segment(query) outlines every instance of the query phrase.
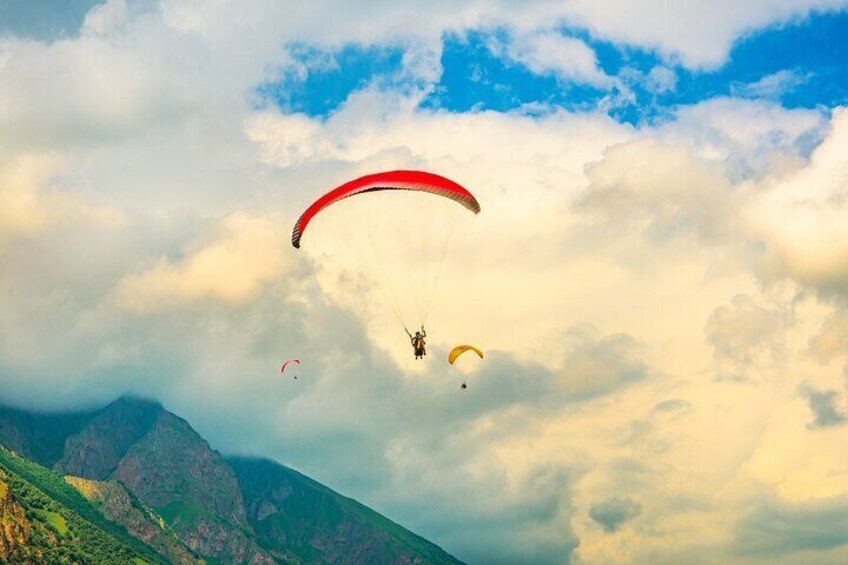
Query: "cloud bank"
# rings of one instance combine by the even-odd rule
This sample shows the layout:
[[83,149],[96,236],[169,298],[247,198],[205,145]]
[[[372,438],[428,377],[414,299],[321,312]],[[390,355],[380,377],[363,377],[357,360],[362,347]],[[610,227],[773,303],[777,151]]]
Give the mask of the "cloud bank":
[[[574,113],[553,106],[504,112],[448,112],[420,104],[438,78],[443,34],[507,28],[512,36],[503,55],[535,72],[610,89],[615,81],[601,69],[589,43],[562,31],[576,26],[595,38],[656,51],[663,59],[699,69],[722,65],[732,44],[747,32],[844,6],[841,2],[752,2],[732,8],[692,2],[685,11],[648,2],[636,16],[629,4],[472,2],[432,5],[425,20],[404,4],[315,4],[296,11],[277,3],[111,2],[78,15],[69,8],[65,33],[45,40],[20,19],[0,39],[0,317],[0,394],[5,402],[44,408],[93,405],[127,392],[156,397],[189,420],[222,451],[273,456],[390,515],[469,562],[580,562],[844,561],[847,540],[841,535],[848,476],[839,446],[848,443],[844,421],[846,317],[846,109],[786,109],[774,100],[723,97],[674,108],[657,124],[625,125],[594,109]],[[315,195],[359,174],[389,168],[426,168],[457,179],[474,191],[484,208],[449,259],[432,318],[428,369],[414,368],[405,335],[381,314],[365,278],[286,242],[293,219]],[[351,44],[401,50],[400,82],[365,81],[328,116],[284,112],[257,97],[257,88],[283,73],[304,71],[290,47],[301,42],[330,53]],[[461,374],[438,361],[459,341],[483,345],[486,360]],[[297,384],[276,374],[281,358],[304,360]],[[675,88],[676,77],[659,66],[649,76],[656,91]]]

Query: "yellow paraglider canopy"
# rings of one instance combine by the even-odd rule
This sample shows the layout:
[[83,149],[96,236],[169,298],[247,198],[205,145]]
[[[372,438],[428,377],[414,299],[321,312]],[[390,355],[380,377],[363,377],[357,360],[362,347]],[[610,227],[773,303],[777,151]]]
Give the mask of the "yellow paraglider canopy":
[[465,352],[470,350],[476,352],[482,360],[484,356],[483,352],[478,348],[471,345],[459,345],[452,349],[449,354],[448,357],[449,364],[453,365],[456,359]]

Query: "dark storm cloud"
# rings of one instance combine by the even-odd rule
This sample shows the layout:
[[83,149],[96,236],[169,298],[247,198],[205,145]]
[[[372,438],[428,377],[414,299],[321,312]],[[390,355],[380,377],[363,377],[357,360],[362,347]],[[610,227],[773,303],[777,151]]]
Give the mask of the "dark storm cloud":
[[589,512],[589,516],[597,523],[602,526],[605,532],[610,533],[617,531],[623,524],[641,514],[641,504],[631,498],[621,497],[614,497],[605,500],[590,507]]
[[809,428],[821,428],[841,425],[846,422],[846,415],[839,411],[837,406],[838,398],[838,391],[834,390],[820,390],[804,382],[798,389],[799,395],[806,399],[808,405],[813,414],[814,418],[808,425]]
[[848,499],[842,497],[827,500],[799,503],[787,503],[776,501],[763,502],[749,514],[741,519],[736,526],[733,547],[735,554],[766,558],[772,558],[804,551],[826,551],[848,544]]

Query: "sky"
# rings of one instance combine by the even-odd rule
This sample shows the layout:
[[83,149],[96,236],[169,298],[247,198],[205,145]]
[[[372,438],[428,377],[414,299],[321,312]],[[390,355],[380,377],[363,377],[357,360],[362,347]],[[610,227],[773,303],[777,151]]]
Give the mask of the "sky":
[[[144,0],[1,1],[0,10],[0,386],[3,403],[48,410],[99,406],[124,393],[155,398],[188,421],[221,452],[271,457],[369,505],[470,563],[845,563],[848,555],[848,229],[848,2],[842,0],[660,1],[532,1],[320,2]],[[358,175],[389,169],[425,169],[454,179],[476,194],[483,212],[466,219],[446,258],[428,321],[428,360],[415,364],[406,336],[381,307],[377,275],[352,261],[289,243],[293,221],[317,196]],[[457,369],[443,362],[450,347],[462,341],[480,346],[487,356]],[[299,380],[279,377],[278,365],[293,356],[301,360]],[[403,274],[401,263],[383,261],[379,277]],[[376,238],[375,253],[389,252],[392,237]],[[356,226],[350,214],[338,225]]]

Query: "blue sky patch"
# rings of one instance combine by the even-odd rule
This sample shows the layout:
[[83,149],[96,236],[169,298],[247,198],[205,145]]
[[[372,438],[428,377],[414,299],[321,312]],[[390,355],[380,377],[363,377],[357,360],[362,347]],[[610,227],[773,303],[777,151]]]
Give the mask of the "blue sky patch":
[[392,81],[400,71],[403,55],[401,48],[349,45],[336,52],[323,51],[303,44],[289,45],[290,52],[297,63],[296,68],[287,70],[280,80],[263,84],[256,89],[261,100],[270,100],[285,112],[301,112],[313,116],[325,117],[343,103],[352,92],[362,89],[375,80]]
[[[653,52],[595,40],[581,30],[563,30],[563,34],[581,39],[595,51],[600,69],[610,75],[619,77],[626,90],[606,91],[549,76],[535,75],[518,63],[503,61],[487,47],[493,37],[477,33],[447,38],[442,61],[444,69],[442,79],[424,105],[459,112],[474,110],[513,110],[532,103],[550,104],[573,110],[599,106],[618,119],[632,123],[664,115],[671,106],[694,103],[719,96],[734,96],[777,100],[787,107],[833,106],[848,103],[848,12],[829,15],[816,15],[794,25],[775,28],[745,37],[733,48],[729,62],[713,72],[694,72],[677,65],[669,65]],[[505,34],[493,36],[495,41],[509,41]]]
[[493,41],[503,43],[510,40],[504,32],[500,31],[493,34],[472,32],[462,35],[449,35],[444,40],[442,60],[443,71],[440,82],[435,87],[433,93],[422,102],[423,107],[440,108],[458,112],[482,110],[508,111],[530,104],[561,106],[591,103],[606,95],[606,91],[587,85],[564,82],[551,75],[542,76],[533,73],[525,65],[499,57],[491,47]]
[[[563,108],[575,111],[601,109],[620,121],[632,123],[649,122],[668,115],[675,106],[686,105],[721,96],[771,99],[791,108],[833,107],[848,102],[848,12],[815,15],[790,25],[778,26],[743,37],[733,48],[728,63],[713,71],[693,71],[665,61],[654,52],[594,39],[583,29],[561,29],[562,35],[582,40],[595,52],[600,71],[617,78],[617,85],[605,88],[550,74],[536,74],[523,64],[505,55],[512,38],[507,30],[477,31],[444,36],[441,78],[422,102],[422,107],[461,112],[489,110],[534,112],[541,108]],[[260,85],[258,94],[285,111],[325,117],[339,107],[351,93],[377,81],[387,88],[402,88],[402,52],[401,48],[348,46],[334,53],[321,52],[302,44],[289,47],[302,70],[287,73],[280,81]]]
[[78,33],[87,13],[91,8],[106,0],[1,0],[0,5],[0,37],[10,35],[39,40],[52,40],[57,38],[74,36]]

